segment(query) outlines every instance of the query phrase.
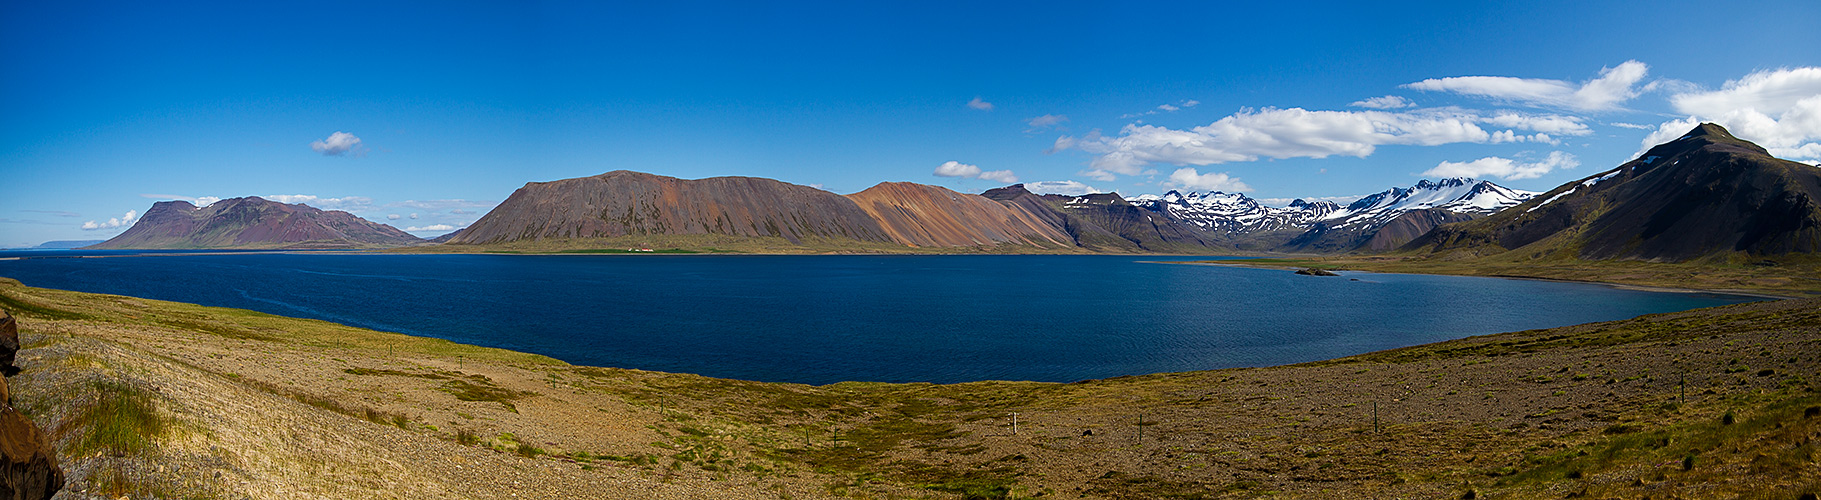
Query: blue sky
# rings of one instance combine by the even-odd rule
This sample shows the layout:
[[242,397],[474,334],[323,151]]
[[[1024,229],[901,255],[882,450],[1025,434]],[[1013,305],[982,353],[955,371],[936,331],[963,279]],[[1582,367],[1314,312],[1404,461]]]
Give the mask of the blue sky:
[[1472,175],[1521,189],[1542,190],[1604,170],[1632,157],[1646,141],[1678,135],[1696,120],[1716,120],[1798,162],[1821,161],[1821,3],[1601,2],[1442,2],[1430,4],[1006,3],[863,2],[748,5],[701,2],[144,3],[30,2],[0,2],[0,43],[8,68],[0,77],[0,247],[115,236],[156,200],[275,195],[433,235],[467,224],[523,184],[629,169],[686,178],[738,175],[768,177],[850,194],[882,181],[913,181],[974,193],[1009,182],[1067,181],[1128,194],[1221,189],[1279,202],[1295,197],[1349,197],[1445,175]]

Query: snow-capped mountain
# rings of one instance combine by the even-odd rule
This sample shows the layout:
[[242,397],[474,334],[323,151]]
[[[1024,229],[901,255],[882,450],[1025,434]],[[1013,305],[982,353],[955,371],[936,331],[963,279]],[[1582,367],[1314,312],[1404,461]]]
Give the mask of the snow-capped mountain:
[[1426,209],[1441,209],[1464,214],[1487,215],[1524,202],[1541,193],[1507,188],[1488,181],[1477,181],[1466,178],[1450,178],[1437,181],[1422,180],[1410,188],[1395,188],[1365,197],[1341,209],[1330,212],[1318,220],[1331,228],[1345,228],[1363,224],[1369,226],[1381,225],[1411,210]]
[[1192,192],[1186,195],[1176,191],[1170,191],[1162,195],[1140,195],[1129,200],[1132,204],[1166,215],[1172,219],[1204,230],[1230,235],[1238,235],[1306,227],[1341,208],[1335,203],[1323,201],[1309,202],[1299,199],[1292,202],[1289,207],[1281,208],[1265,206],[1242,194],[1218,192],[1202,193]]
[[[1283,208],[1266,206],[1242,194],[1220,192],[1183,194],[1174,190],[1161,195],[1142,195],[1131,198],[1130,203],[1231,241],[1250,241],[1265,248],[1296,251],[1346,252],[1366,245],[1378,250],[1393,248],[1438,225],[1478,218],[1524,202],[1540,193],[1507,188],[1490,182],[1463,178],[1452,178],[1435,181],[1423,180],[1410,187],[1399,187],[1367,196],[1343,207],[1331,202],[1298,200]],[[1385,227],[1395,227],[1390,233],[1380,234]]]

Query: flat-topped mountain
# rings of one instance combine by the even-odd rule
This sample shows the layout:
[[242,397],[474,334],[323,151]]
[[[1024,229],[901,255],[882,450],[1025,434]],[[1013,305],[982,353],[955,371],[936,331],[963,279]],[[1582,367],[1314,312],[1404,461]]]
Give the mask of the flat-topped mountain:
[[1060,248],[1075,247],[1075,241],[1051,218],[1047,219],[1021,205],[1001,203],[979,195],[958,193],[941,187],[904,182],[886,182],[846,196],[881,225],[895,242],[915,246],[991,246],[1006,243]]
[[86,249],[339,249],[391,247],[420,244],[423,240],[388,225],[371,222],[343,211],[325,211],[301,204],[287,204],[254,197],[223,199],[201,208],[186,201],[157,202],[132,227],[118,236]]
[[800,245],[806,238],[835,238],[874,242],[894,242],[887,230],[851,200],[823,190],[764,178],[744,177],[721,177],[692,180],[622,170],[589,177],[528,183],[487,214],[447,241],[451,244],[485,244],[543,240],[605,238],[633,235],[679,234],[712,234],[751,237],[779,237]]
[[1638,158],[1603,173],[1559,187],[1518,206],[1475,221],[1441,227],[1406,245],[1407,250],[1466,258],[1500,255],[1508,259],[1636,260],[1674,262],[1711,258],[1772,256],[1821,251],[1821,168],[1771,157],[1761,146],[1736,138],[1719,125],[1701,124],[1680,138],[1654,147]]

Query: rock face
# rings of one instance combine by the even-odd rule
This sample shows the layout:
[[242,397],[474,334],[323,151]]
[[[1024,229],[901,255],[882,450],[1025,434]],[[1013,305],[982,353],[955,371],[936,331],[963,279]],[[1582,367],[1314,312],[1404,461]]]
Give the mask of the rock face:
[[1170,191],[1162,195],[1141,195],[1133,199],[1134,203],[1156,212],[1165,214],[1175,220],[1228,239],[1288,231],[1298,232],[1340,208],[1332,202],[1296,200],[1287,208],[1268,207],[1241,193],[1211,192],[1207,193]]
[[717,234],[754,237],[773,236],[799,243],[810,237],[841,238],[873,242],[894,241],[884,228],[847,198],[811,187],[752,177],[724,177],[690,180],[622,170],[584,178],[528,183],[490,212],[448,240],[449,244],[487,244],[532,240],[590,238],[663,234]]
[[[13,407],[9,388],[5,379],[0,377],[0,499],[49,499],[64,486],[64,475],[56,460],[54,447],[45,434],[21,412]],[[9,376],[18,371],[12,365],[18,346],[15,320],[6,311],[0,311],[0,334],[11,341],[0,345],[0,356],[8,370]]]
[[884,228],[895,242],[917,246],[988,246],[1000,244],[1035,245],[1053,247],[1074,247],[1074,241],[1060,226],[1023,206],[1012,204],[1003,204],[979,195],[958,193],[941,187],[904,182],[886,182],[847,196]]
[[982,196],[1010,205],[1017,205],[1062,228],[1078,246],[1099,251],[1132,252],[1193,252],[1214,247],[1214,241],[1195,228],[1180,223],[1164,215],[1132,203],[1115,193],[1105,193],[1074,196],[1033,194],[1020,184],[986,191]]
[[1443,224],[1468,221],[1480,217],[1476,214],[1437,209],[1415,209],[1399,212],[1385,220],[1359,224],[1329,223],[1318,223],[1302,234],[1282,245],[1285,249],[1304,252],[1337,253],[1356,251],[1380,252],[1393,250]]
[[1404,250],[1469,257],[1503,254],[1518,259],[1636,260],[1674,262],[1741,255],[1749,257],[1821,252],[1821,168],[1771,157],[1762,147],[1737,138],[1718,125],[1703,123],[1678,139],[1652,148],[1640,157],[1601,174],[1558,187],[1523,204],[1476,221],[1440,227],[1404,246]]
[[334,249],[390,247],[420,244],[422,240],[391,226],[372,222],[342,211],[323,211],[306,205],[275,202],[256,197],[223,199],[202,208],[185,201],[156,202],[127,232],[87,249]]
[[15,319],[7,312],[0,310],[0,375],[9,376],[16,374],[20,369],[14,365],[16,353],[20,347],[17,331],[17,324]]

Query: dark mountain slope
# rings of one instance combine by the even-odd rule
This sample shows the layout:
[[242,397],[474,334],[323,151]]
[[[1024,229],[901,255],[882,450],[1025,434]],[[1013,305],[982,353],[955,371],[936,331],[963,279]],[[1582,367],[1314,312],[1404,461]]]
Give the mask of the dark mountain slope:
[[1215,244],[1197,230],[1179,223],[1163,215],[1133,204],[1114,192],[1076,196],[1033,194],[1020,184],[986,191],[982,196],[1005,203],[1022,206],[1048,219],[1057,221],[1079,246],[1099,251],[1126,252],[1194,252],[1207,250]]
[[1763,148],[1733,136],[1715,124],[1702,124],[1677,140],[1654,147],[1640,157],[1604,173],[1554,189],[1523,204],[1476,221],[1443,226],[1406,245],[1403,250],[1468,258],[1510,253],[1509,258],[1621,259],[1666,262],[1813,253],[1821,248],[1821,169],[1772,157]]
[[276,248],[315,249],[391,247],[419,244],[425,241],[388,225],[375,223],[341,211],[323,211],[306,205],[275,202],[256,197],[224,199],[204,207],[198,207],[186,201],[157,202],[127,231],[114,238],[86,248],[99,249],[255,248]]
[[1317,223],[1306,232],[1287,242],[1280,248],[1287,251],[1323,253],[1341,253],[1355,251],[1379,252],[1393,250],[1441,225],[1472,220],[1480,216],[1474,214],[1438,209],[1413,209],[1397,213],[1389,219],[1368,224],[1341,225],[1328,222]]

